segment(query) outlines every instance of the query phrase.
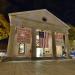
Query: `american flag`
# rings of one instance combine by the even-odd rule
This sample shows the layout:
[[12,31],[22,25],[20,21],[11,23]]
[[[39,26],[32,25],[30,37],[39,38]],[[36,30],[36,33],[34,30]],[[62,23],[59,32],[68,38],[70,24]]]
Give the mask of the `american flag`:
[[49,38],[49,32],[39,32],[39,47],[42,48],[48,48],[49,46],[49,42],[48,44]]

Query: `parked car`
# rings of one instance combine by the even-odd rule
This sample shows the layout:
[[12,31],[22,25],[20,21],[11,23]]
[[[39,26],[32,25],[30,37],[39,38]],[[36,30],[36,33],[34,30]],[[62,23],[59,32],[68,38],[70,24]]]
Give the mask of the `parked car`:
[[74,50],[70,52],[70,56],[71,58],[75,58],[75,50]]

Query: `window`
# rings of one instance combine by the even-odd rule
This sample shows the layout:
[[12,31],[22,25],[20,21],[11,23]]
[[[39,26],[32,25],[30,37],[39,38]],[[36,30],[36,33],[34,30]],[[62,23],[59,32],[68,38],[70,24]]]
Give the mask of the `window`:
[[20,43],[19,46],[19,53],[22,54],[25,52],[25,44],[24,43]]

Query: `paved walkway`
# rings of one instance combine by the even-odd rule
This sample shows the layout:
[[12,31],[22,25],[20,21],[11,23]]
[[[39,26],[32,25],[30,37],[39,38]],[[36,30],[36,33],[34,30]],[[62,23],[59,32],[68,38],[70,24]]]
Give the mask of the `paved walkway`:
[[4,62],[0,63],[0,75],[75,75],[75,61],[74,60],[62,61],[56,60],[58,61],[30,61],[16,62]]

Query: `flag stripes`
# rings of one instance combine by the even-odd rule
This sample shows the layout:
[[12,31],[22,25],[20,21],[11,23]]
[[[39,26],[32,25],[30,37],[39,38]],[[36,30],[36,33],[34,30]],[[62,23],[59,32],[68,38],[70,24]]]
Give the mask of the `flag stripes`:
[[49,42],[48,44],[49,40],[49,32],[39,32],[39,44],[40,48],[48,48],[49,46]]

